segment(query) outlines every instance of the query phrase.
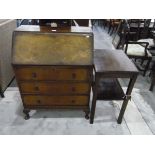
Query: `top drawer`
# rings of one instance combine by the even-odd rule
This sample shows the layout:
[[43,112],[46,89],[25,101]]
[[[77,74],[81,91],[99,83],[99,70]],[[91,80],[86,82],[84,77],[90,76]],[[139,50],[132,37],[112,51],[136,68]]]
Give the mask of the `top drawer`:
[[64,68],[48,66],[24,66],[20,67],[15,67],[15,74],[17,79],[20,80],[66,80],[89,81],[91,80],[91,70],[90,68],[86,69],[88,68]]

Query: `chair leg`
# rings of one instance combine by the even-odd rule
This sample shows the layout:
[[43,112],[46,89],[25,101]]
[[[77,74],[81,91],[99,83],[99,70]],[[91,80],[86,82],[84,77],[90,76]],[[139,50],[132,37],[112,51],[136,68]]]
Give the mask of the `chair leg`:
[[143,59],[141,62],[141,65],[143,65],[144,61]]
[[137,58],[135,58],[134,60],[136,63],[137,59]]
[[118,26],[115,26],[114,33],[116,33],[118,28]]
[[154,84],[155,82],[155,72],[151,72],[151,76],[152,80],[151,82],[150,89],[148,90],[153,91]]
[[111,30],[110,37],[112,35],[114,31],[114,27],[112,27],[112,32]]
[[150,58],[147,63],[145,68],[143,76],[145,76],[148,69],[151,61],[153,59],[151,58]]
[[152,59],[151,57],[148,61],[144,70],[143,76],[145,76],[148,69],[151,61]]
[[154,83],[154,81],[152,79],[151,85],[149,90],[152,91],[153,91]]
[[104,30],[107,24],[105,20],[103,20],[103,26]]
[[108,33],[109,35],[111,28],[111,24],[108,29]]
[[112,24],[110,20],[109,23],[108,34],[110,33],[112,26]]
[[151,77],[151,72],[150,70],[149,77]]

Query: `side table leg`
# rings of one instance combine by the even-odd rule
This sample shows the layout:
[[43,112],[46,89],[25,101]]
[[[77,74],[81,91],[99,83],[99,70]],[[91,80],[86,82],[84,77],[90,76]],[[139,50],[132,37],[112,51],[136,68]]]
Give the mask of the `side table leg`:
[[[95,84],[93,88],[93,97],[91,109],[90,116],[90,124],[93,124],[94,120],[94,118],[96,106],[97,92],[97,84]],[[97,83],[97,82],[96,81],[96,83]]]
[[127,106],[129,100],[128,96],[131,96],[131,93],[134,86],[135,80],[136,82],[137,75],[134,75],[130,80],[126,93],[127,98],[125,99],[124,99],[120,112],[117,122],[119,124],[121,124],[122,120],[123,117]]
[[123,123],[122,122],[123,117],[128,103],[128,99],[125,99],[123,102],[123,104],[121,108],[121,110],[119,114],[119,116],[117,122],[119,124]]

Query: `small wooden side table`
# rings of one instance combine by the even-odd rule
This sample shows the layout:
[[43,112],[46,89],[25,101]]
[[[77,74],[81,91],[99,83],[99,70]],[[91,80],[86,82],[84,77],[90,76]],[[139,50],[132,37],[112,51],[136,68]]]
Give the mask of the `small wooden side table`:
[[[95,77],[95,81],[93,87],[93,99],[91,108],[90,119],[90,124],[93,124],[96,106],[96,100],[123,100],[123,103],[120,112],[117,122],[121,124],[124,113],[128,103],[128,101],[131,97],[131,93],[134,86],[134,84],[137,78],[138,72],[137,68],[135,66],[122,50],[107,50],[97,49],[96,51],[95,49],[94,59]],[[120,84],[117,78],[130,78],[130,79],[126,93],[124,93]]]

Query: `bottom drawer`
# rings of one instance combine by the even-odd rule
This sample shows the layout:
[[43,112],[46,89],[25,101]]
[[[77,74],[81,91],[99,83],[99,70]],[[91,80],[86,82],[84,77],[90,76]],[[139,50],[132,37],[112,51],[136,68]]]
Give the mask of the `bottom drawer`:
[[73,105],[78,106],[84,106],[88,105],[89,97],[90,96],[49,96],[43,95],[45,96],[35,95],[25,95],[24,97],[23,95],[23,100],[25,105],[34,106],[34,105],[39,106],[39,105],[41,106],[45,105],[46,107],[46,105],[53,106],[75,106]]

